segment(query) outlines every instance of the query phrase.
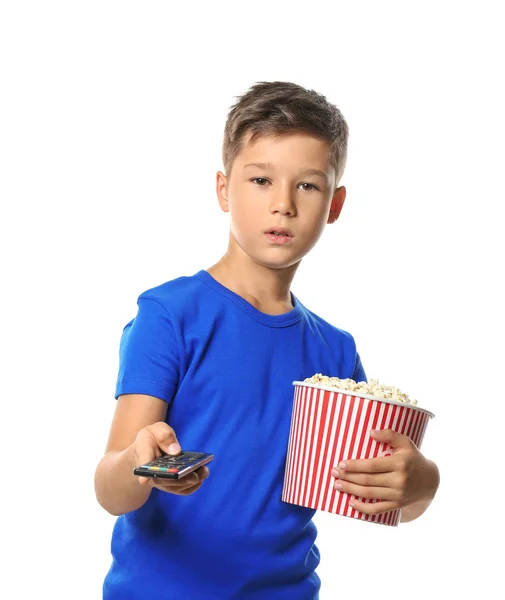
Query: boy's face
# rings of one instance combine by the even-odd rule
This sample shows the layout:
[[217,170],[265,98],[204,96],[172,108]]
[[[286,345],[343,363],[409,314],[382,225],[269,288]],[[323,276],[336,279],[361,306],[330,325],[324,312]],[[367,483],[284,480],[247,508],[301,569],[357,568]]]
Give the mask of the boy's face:
[[[345,199],[346,191],[343,186],[335,189],[335,173],[330,164],[328,143],[305,133],[292,133],[277,137],[262,136],[253,144],[248,144],[250,135],[246,134],[244,148],[235,158],[231,172],[227,178],[222,172],[217,172],[217,189],[219,202],[223,211],[230,212],[231,226],[230,250],[243,251],[255,262],[271,268],[286,268],[299,262],[313,247],[320,237],[327,223],[333,223],[338,217]],[[270,233],[274,227],[286,228],[291,234],[281,240]],[[309,173],[308,169],[318,170],[323,174]],[[252,163],[263,163],[267,166],[250,166]]]

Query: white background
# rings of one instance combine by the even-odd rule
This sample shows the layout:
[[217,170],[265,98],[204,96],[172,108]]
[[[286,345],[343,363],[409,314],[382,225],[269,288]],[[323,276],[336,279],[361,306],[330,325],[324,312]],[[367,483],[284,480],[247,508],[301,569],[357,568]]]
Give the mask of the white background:
[[216,204],[215,173],[221,169],[222,134],[229,107],[256,81],[289,80],[322,93],[341,109],[350,127],[348,167],[341,182],[348,189],[344,212],[302,264],[292,289],[305,305],[355,336],[368,376],[399,386],[436,414],[427,431],[422,451],[440,466],[442,481],[438,496],[427,513],[415,522],[391,528],[318,513],[322,600],[340,598],[500,597],[501,556],[489,547],[494,536],[502,548],[503,520],[503,276],[504,133],[503,31],[496,2],[229,2],[122,2],[4,2],[0,11],[0,94],[2,294],[1,369],[2,518],[3,586],[10,587],[9,598],[100,599],[102,582],[110,563],[110,536],[114,520],[95,501],[92,476],[104,449],[115,402],[113,397],[122,327],[135,315],[137,295],[149,287],[212,265],[226,250],[228,220]]

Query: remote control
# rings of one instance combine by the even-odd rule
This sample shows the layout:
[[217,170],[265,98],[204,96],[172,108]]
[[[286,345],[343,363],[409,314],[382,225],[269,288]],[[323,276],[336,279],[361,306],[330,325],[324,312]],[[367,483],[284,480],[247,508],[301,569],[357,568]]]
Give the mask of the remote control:
[[159,458],[138,467],[134,469],[133,473],[138,476],[158,478],[179,479],[190,473],[213,460],[214,455],[208,453],[188,452],[184,451],[177,455],[164,455]]

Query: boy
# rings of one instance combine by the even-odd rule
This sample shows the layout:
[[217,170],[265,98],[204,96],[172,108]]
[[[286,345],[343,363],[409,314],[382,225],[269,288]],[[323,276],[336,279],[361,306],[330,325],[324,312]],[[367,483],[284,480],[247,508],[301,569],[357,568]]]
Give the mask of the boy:
[[[138,314],[123,330],[116,395],[117,403],[105,455],[96,469],[95,486],[98,501],[110,513],[118,516],[112,538],[113,563],[104,583],[104,599],[203,600],[251,599],[266,600],[306,600],[318,598],[320,582],[315,570],[319,563],[313,510],[281,502],[281,496],[293,397],[292,382],[320,372],[331,376],[367,380],[352,336],[311,313],[289,290],[300,261],[317,242],[325,227],[338,219],[347,191],[338,185],[346,163],[348,127],[340,111],[321,95],[290,82],[261,82],[252,87],[232,108],[226,124],[223,151],[225,174],[217,172],[217,195],[221,209],[231,215],[228,251],[218,263],[191,276],[178,278],[143,293],[138,299]],[[382,512],[403,507],[403,521],[419,517],[435,495],[438,485],[437,465],[425,459],[407,437],[386,430],[372,434],[376,439],[390,442],[397,448],[392,456],[368,460],[347,461],[332,473],[343,490],[362,497],[383,499],[381,503],[356,503],[357,510]],[[213,452],[214,462],[179,481],[167,482],[133,476],[133,468],[166,453],[177,454],[181,449]]]

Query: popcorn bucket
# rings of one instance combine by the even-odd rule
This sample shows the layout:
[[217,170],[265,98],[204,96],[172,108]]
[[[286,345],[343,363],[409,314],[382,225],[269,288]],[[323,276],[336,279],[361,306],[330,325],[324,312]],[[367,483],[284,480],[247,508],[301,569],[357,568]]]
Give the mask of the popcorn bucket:
[[[388,444],[376,442],[368,435],[371,429],[379,430],[390,429],[407,436],[420,448],[429,420],[433,414],[414,405],[323,385],[293,381],[295,388],[282,498],[285,502],[371,522],[394,526],[399,525],[401,509],[375,515],[368,515],[351,508],[349,504],[355,496],[334,489],[335,478],[331,474],[331,469],[344,459],[360,459],[391,455],[393,449]],[[380,500],[357,498],[368,503]]]

